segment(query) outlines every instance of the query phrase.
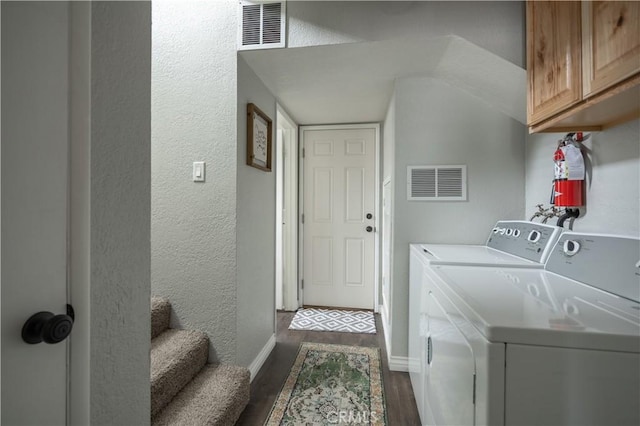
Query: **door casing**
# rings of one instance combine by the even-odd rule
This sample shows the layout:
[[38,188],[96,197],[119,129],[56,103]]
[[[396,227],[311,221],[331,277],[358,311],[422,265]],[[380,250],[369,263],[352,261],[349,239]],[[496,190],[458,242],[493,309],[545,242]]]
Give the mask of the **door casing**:
[[[294,311],[299,307],[298,286],[288,283],[297,283],[298,269],[298,212],[297,208],[298,204],[297,172],[298,164],[298,126],[280,105],[277,105],[277,115],[276,124],[278,135],[276,147],[277,152],[276,159],[277,186],[276,191],[276,271],[281,270],[281,274],[276,273],[276,295],[282,295],[282,306],[285,310]],[[283,205],[292,206],[283,217]],[[286,222],[286,230],[282,227],[282,222]],[[283,155],[283,149],[287,149],[287,154]],[[279,309],[277,299],[275,308]],[[281,141],[285,144],[286,148],[282,146]],[[281,135],[281,130],[286,135]],[[283,141],[280,137],[285,136]]]
[[380,287],[380,245],[379,230],[381,209],[380,202],[380,166],[381,162],[380,153],[380,123],[362,123],[360,124],[343,124],[299,126],[299,168],[298,182],[299,193],[298,198],[299,202],[298,235],[298,245],[299,249],[298,256],[299,261],[298,276],[298,287],[300,306],[304,305],[304,290],[303,286],[304,268],[304,227],[302,219],[302,212],[304,212],[304,151],[305,147],[304,134],[304,130],[337,130],[360,129],[373,129],[375,132],[375,170],[374,203],[375,207],[374,226],[375,230],[374,235],[374,312],[378,313],[380,309],[379,305]]

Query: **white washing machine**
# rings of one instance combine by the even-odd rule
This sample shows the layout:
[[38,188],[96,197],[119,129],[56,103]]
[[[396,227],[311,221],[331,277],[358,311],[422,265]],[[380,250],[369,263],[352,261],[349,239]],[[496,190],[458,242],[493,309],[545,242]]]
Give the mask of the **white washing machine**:
[[561,232],[561,228],[554,226],[524,221],[498,221],[490,231],[485,245],[410,244],[410,269],[409,333],[408,367],[420,416],[424,416],[423,392],[424,366],[420,361],[426,355],[426,316],[420,314],[422,269],[416,262],[428,265],[506,266],[517,268],[542,268]]
[[424,357],[419,360],[421,373],[419,390],[422,423],[429,425],[610,425],[640,425],[640,239],[568,232],[561,235],[543,269],[459,266],[431,264],[427,258],[418,259],[413,251],[412,279],[420,278],[420,284],[412,283],[412,289],[419,288],[419,294],[415,294],[426,330],[418,344],[425,346]]

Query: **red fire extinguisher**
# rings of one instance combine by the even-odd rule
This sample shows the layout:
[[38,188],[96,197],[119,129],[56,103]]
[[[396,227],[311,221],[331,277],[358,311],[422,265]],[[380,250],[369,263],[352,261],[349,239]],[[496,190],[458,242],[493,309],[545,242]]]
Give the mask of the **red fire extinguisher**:
[[552,202],[556,207],[576,208],[584,205],[584,190],[585,168],[584,161],[581,150],[578,143],[583,141],[583,134],[579,132],[577,133],[569,133],[559,142],[558,147],[554,154],[555,169]]

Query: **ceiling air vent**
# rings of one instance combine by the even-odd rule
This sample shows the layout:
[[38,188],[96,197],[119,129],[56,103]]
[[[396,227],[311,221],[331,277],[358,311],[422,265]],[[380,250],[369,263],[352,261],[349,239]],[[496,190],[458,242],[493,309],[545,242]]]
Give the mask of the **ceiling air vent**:
[[240,14],[241,18],[239,31],[238,50],[246,50],[272,48],[280,48],[285,47],[286,21],[285,1],[274,2],[270,1],[240,1]]
[[447,165],[445,166],[408,166],[407,171],[407,196],[408,200],[423,201],[464,201],[467,199],[466,174],[466,165]]

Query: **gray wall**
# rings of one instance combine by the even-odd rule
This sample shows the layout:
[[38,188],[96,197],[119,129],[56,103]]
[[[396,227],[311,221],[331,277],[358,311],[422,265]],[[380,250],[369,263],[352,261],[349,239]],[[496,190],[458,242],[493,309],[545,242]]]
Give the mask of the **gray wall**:
[[[238,57],[237,159],[238,163],[237,180],[237,262],[238,266],[237,283],[237,362],[241,365],[248,366],[275,332],[275,203],[276,199],[275,174],[275,158],[276,100],[242,58]],[[273,125],[272,144],[272,172],[266,172],[246,165],[247,116],[246,111],[247,103],[253,103],[271,119]]]
[[[236,49],[237,1],[219,2],[153,2],[152,149],[152,210],[151,231],[152,253],[152,294],[170,298],[173,305],[172,327],[200,329],[211,338],[210,361],[236,362],[237,353],[237,263],[236,254],[237,150]],[[192,183],[192,164],[195,160],[207,162],[206,183]]]
[[[173,326],[202,329],[212,338],[212,360],[239,361],[244,365],[257,355],[256,350],[271,331],[272,323],[260,323],[249,314],[258,306],[256,294],[264,292],[269,310],[273,301],[273,263],[272,225],[268,233],[253,219],[259,214],[248,211],[257,208],[272,212],[272,206],[264,203],[273,187],[264,173],[244,167],[242,123],[236,123],[246,103],[239,96],[255,96],[239,84],[238,74],[267,99],[261,86],[236,60],[237,2],[229,0],[222,2],[153,2],[152,172],[152,293],[170,298],[174,306]],[[292,1],[287,3],[289,47],[405,37],[419,34],[433,37],[455,33],[519,65],[524,63],[523,2],[464,3],[440,2],[320,2]],[[207,183],[191,183],[191,162],[200,160],[207,161]],[[262,259],[249,270],[243,270],[258,248],[253,247],[252,230],[259,230],[258,246],[262,248]],[[262,284],[250,282],[257,270]],[[257,317],[266,319],[266,308]],[[248,194],[260,196],[252,200]],[[255,173],[263,177],[256,181]]]
[[[524,145],[525,129],[522,124],[490,107],[465,92],[433,79],[417,78],[398,80],[396,84],[395,105],[395,139],[393,228],[392,321],[392,356],[403,357],[407,355],[408,272],[409,260],[408,244],[414,242],[480,244],[486,240],[488,230],[500,219],[518,219],[523,216],[524,196]],[[406,167],[410,165],[435,165],[440,164],[467,164],[468,202],[432,202],[406,201]]]
[[98,2],[92,4],[91,19],[91,209],[91,308],[91,372],[90,423],[95,425],[120,424],[148,424],[150,399],[149,380],[149,340],[150,318],[149,308],[150,266],[150,147],[151,14],[151,2]]
[[415,1],[409,2],[379,1],[287,1],[288,25],[288,47],[296,47],[327,44],[349,43],[360,41],[372,41],[415,36],[433,37],[454,34],[464,38],[524,68],[525,61],[524,50],[525,37],[524,29],[524,2],[514,1],[496,1],[492,2],[476,1],[467,2],[449,1]]
[[[587,149],[587,165],[588,175],[586,197],[586,209],[581,209],[581,216],[574,222],[574,230],[578,231],[607,233],[640,236],[640,120],[635,120],[604,131],[591,133],[591,137],[584,144]],[[557,141],[563,137],[562,133],[528,135],[526,146],[526,214],[527,220],[535,210],[536,204],[543,204],[548,207],[553,176],[553,164],[552,157],[557,145]]]

